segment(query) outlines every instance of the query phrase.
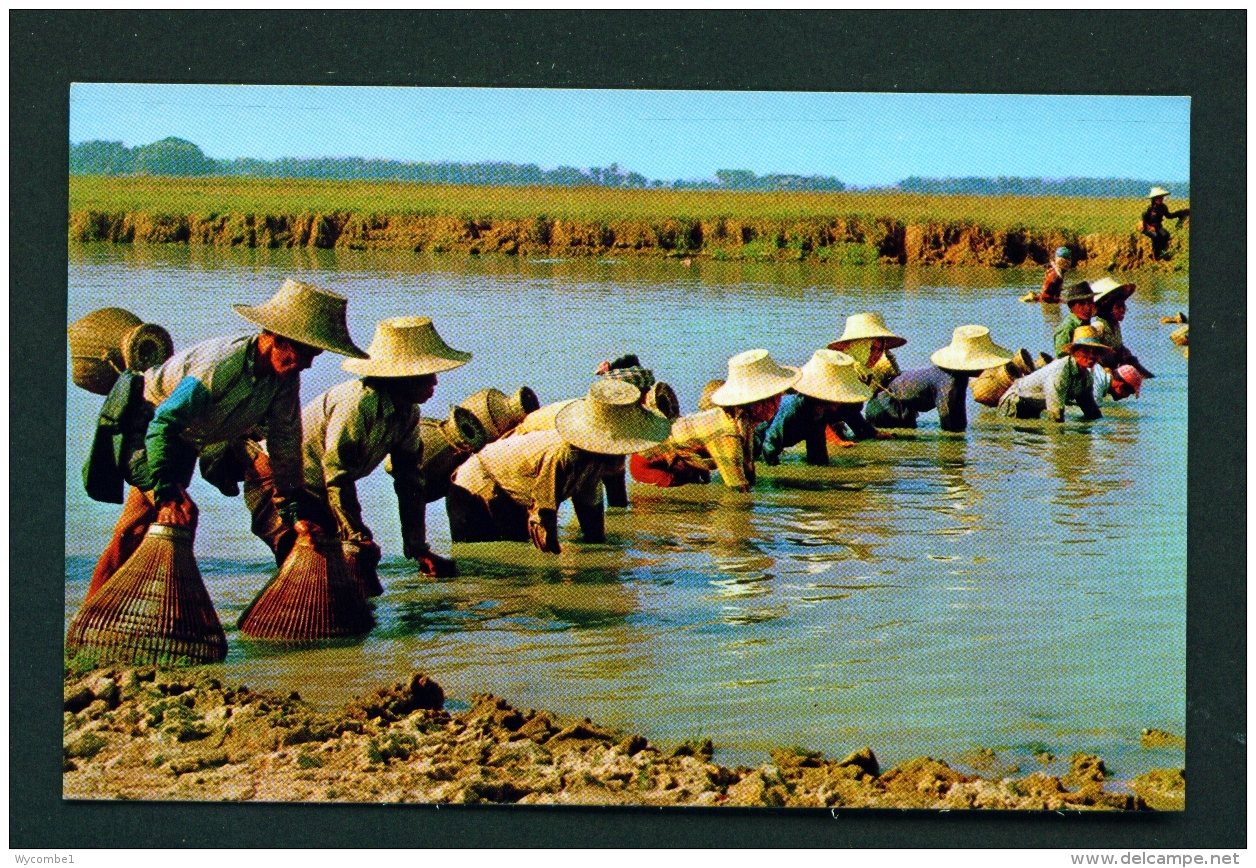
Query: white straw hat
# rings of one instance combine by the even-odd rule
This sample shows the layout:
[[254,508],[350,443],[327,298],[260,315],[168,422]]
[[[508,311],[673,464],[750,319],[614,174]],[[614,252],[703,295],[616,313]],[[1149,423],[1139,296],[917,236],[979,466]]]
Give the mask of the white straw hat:
[[347,298],[288,277],[273,297],[262,304],[254,306],[235,304],[232,308],[243,317],[269,331],[294,341],[353,358],[365,358],[366,354],[354,344],[349,334],[346,321]]
[[603,379],[594,383],[585,397],[574,401],[561,409],[555,418],[555,428],[563,440],[581,449],[599,454],[624,455],[640,452],[658,445],[670,435],[671,423],[665,416],[640,406],[640,389],[624,381]]
[[1153,186],[1145,198],[1151,198],[1166,197],[1171,195],[1169,191],[1159,186]]
[[850,356],[839,351],[819,348],[802,368],[802,375],[793,388],[800,394],[828,402],[859,403],[866,401],[872,396],[873,390],[859,380],[855,367],[855,360]]
[[720,406],[733,406],[753,403],[784,392],[795,384],[802,377],[799,368],[778,365],[765,349],[753,349],[736,355],[729,359],[728,365],[729,375],[724,384],[710,395],[713,404]]
[[434,374],[461,366],[472,358],[472,354],[451,349],[439,336],[428,317],[397,317],[378,322],[374,337],[368,349],[368,357],[364,359],[346,359],[341,365],[346,370],[362,376],[391,377],[404,377]]
[[1004,364],[1012,360],[1014,353],[1002,347],[995,345],[990,337],[988,328],[978,325],[964,325],[954,328],[952,342],[947,346],[934,352],[930,358],[934,365],[946,369],[964,371],[978,371]]
[[1096,303],[1100,303],[1117,293],[1127,300],[1134,292],[1137,287],[1132,283],[1121,283],[1110,277],[1104,277],[1089,283]]
[[829,349],[844,351],[854,341],[864,339],[885,339],[887,348],[892,349],[905,345],[908,340],[890,331],[879,313],[868,312],[847,317],[843,334],[839,338],[828,345]]

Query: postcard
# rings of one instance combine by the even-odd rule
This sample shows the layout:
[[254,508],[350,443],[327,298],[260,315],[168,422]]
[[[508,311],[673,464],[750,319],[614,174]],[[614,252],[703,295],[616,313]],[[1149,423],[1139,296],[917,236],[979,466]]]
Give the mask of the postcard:
[[1185,806],[1186,466],[1189,345],[1189,97],[74,84],[70,98],[63,797],[67,799],[570,804],[757,807],[1183,811]]

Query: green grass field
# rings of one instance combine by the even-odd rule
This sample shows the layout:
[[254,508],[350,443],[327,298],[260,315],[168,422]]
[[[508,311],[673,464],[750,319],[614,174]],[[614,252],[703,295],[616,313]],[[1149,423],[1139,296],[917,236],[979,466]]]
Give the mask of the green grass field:
[[[613,189],[607,188],[440,186],[400,183],[222,178],[114,177],[79,176],[70,178],[70,210],[204,215],[215,214],[386,213],[514,219],[536,217],[584,221],[733,218],[786,220],[834,216],[890,217],[907,224],[928,222],[973,223],[994,228],[1058,229],[1078,233],[1130,233],[1147,200],[1070,197],[1000,197],[865,193],[771,193]],[[1171,200],[1171,208],[1187,207],[1186,200]]]

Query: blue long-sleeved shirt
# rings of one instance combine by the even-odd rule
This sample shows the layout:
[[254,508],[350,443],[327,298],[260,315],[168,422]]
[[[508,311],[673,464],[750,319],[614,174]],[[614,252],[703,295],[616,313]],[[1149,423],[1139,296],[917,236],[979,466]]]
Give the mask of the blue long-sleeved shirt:
[[823,412],[816,413],[816,405],[822,403],[802,395],[792,393],[784,396],[773,419],[758,426],[755,432],[756,450],[768,465],[779,464],[781,451],[800,442],[806,442],[806,461],[811,464],[825,465],[828,461],[826,430],[828,426],[843,423],[849,426],[857,439],[866,439],[876,436],[876,429],[866,421],[860,413],[858,403],[824,404]]
[[969,377],[965,374],[948,372],[934,365],[923,368],[910,370],[902,373],[889,384],[884,391],[900,405],[917,413],[921,413],[936,409],[939,416],[940,427],[945,431],[962,432],[966,430],[966,392]]

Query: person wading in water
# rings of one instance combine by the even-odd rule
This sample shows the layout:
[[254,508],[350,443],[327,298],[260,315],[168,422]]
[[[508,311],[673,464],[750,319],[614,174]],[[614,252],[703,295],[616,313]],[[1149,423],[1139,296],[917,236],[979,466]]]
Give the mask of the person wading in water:
[[1165,218],[1181,218],[1189,216],[1189,208],[1170,211],[1164,200],[1171,194],[1162,187],[1155,186],[1147,193],[1151,203],[1143,213],[1139,224],[1140,232],[1151,239],[1154,260],[1161,259],[1171,240],[1171,235],[1163,225]]

